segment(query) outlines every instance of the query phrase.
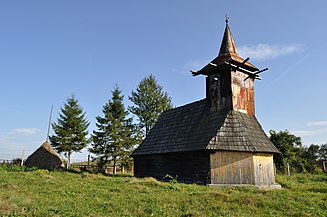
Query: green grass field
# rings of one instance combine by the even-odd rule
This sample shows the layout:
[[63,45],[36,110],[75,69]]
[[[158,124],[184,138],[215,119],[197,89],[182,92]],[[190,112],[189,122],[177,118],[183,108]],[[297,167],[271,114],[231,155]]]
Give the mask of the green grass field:
[[173,183],[163,183],[150,178],[142,179],[131,177],[112,177],[100,175],[62,172],[49,172],[41,170],[30,172],[18,172],[0,171],[0,216],[185,216],[307,216],[327,216],[327,174],[318,175],[300,174],[289,176],[278,176],[277,180],[285,188],[281,190],[260,190],[252,188],[225,188],[215,189],[202,186]]

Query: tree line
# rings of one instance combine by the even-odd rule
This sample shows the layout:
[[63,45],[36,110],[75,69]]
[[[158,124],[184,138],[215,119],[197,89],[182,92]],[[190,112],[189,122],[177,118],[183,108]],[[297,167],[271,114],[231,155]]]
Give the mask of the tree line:
[[[113,172],[116,173],[117,166],[123,167],[129,165],[131,161],[130,156],[133,150],[149,132],[162,112],[173,107],[172,100],[159,84],[152,74],[140,81],[135,91],[132,92],[128,99],[134,104],[126,108],[123,103],[124,98],[117,84],[112,91],[112,96],[102,108],[102,114],[96,117],[96,128],[88,138],[88,128],[90,123],[85,116],[85,112],[74,95],[68,97],[66,102],[60,110],[59,116],[56,122],[52,124],[54,134],[49,137],[51,144],[57,152],[67,157],[67,168],[71,163],[71,153],[80,151],[91,144],[89,151],[93,154],[98,165],[105,168],[111,162],[113,166]],[[136,121],[133,121],[132,113],[136,117]]]
[[286,174],[289,167],[290,171],[300,173],[302,172],[317,173],[321,172],[322,162],[327,160],[327,143],[322,145],[312,144],[308,147],[304,147],[301,139],[302,138],[292,134],[286,130],[277,132],[273,130],[270,130],[270,140],[276,147],[280,152],[280,153],[274,155],[274,162],[278,171],[278,172]]

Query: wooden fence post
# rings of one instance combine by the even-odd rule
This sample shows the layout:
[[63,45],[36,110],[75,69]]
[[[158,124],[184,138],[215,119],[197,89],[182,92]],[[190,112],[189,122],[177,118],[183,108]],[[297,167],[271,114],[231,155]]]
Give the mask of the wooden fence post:
[[289,177],[290,175],[290,170],[289,163],[287,163],[287,173]]

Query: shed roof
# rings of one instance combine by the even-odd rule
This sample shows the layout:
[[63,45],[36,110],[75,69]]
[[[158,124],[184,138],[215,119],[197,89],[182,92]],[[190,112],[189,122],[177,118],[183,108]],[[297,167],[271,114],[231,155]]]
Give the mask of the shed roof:
[[202,150],[219,150],[240,151],[253,152],[276,153],[279,152],[270,141],[262,129],[256,118],[247,114],[230,110],[223,110],[216,112],[210,112],[210,105],[206,98],[165,112],[161,115],[156,124],[142,143],[134,152],[133,155],[161,154],[166,153],[191,151]]

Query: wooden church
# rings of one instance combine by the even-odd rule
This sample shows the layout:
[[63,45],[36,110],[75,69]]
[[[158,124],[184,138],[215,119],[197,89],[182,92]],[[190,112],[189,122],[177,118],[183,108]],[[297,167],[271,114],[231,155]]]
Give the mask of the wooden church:
[[162,114],[149,134],[132,155],[134,159],[134,175],[138,177],[152,177],[161,179],[167,175],[174,177],[180,182],[214,185],[249,185],[263,187],[275,186],[275,178],[273,160],[273,155],[278,152],[275,146],[271,143],[255,116],[254,97],[254,81],[261,78],[257,75],[266,69],[260,70],[250,63],[239,56],[228,23],[228,17],[226,17],[226,26],[218,56],[212,61],[199,71],[192,71],[193,76],[202,75],[206,76],[206,98],[189,104],[166,111]]

